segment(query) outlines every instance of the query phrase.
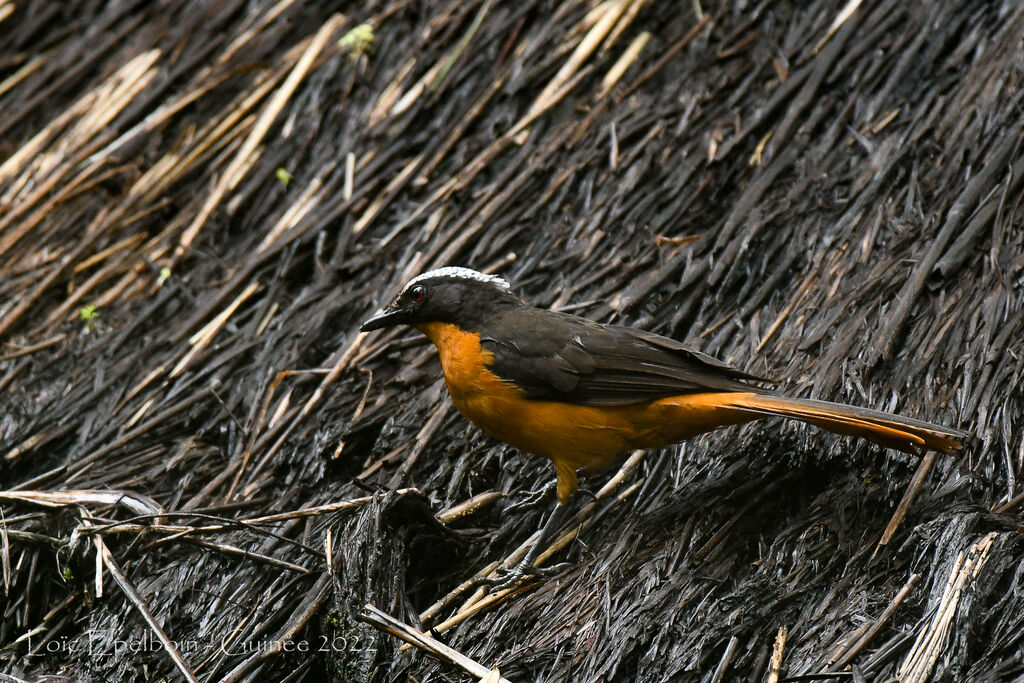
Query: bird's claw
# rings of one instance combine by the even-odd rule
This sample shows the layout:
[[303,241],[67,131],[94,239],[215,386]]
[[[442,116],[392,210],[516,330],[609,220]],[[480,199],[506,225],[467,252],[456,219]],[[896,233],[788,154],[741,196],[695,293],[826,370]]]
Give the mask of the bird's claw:
[[506,513],[520,513],[529,510],[538,506],[546,500],[550,495],[554,493],[556,486],[554,480],[546,484],[539,490],[527,492],[523,500],[507,506],[505,510]]
[[557,575],[573,565],[569,563],[561,563],[545,567],[537,567],[528,558],[514,566],[495,569],[495,577],[486,577],[479,580],[480,585],[486,586],[489,592],[494,593],[513,588],[528,580],[550,578]]

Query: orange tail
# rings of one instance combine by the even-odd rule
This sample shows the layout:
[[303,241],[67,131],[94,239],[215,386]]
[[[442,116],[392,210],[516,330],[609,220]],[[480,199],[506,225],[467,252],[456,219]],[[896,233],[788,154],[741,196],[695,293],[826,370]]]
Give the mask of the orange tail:
[[911,453],[917,448],[931,449],[946,452],[962,448],[961,440],[969,436],[967,432],[874,410],[828,402],[771,395],[738,393],[729,405],[745,412],[786,417],[802,421],[836,433],[866,438],[883,446]]

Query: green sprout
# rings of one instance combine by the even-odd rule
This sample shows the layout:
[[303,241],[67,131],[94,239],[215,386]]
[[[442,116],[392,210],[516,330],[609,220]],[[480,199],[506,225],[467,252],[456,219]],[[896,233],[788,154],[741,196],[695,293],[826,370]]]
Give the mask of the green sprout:
[[168,267],[162,267],[159,272],[159,277],[157,283],[157,287],[161,286],[171,277],[172,273],[171,269]]
[[282,183],[286,188],[291,181],[292,181],[293,177],[288,170],[283,167],[276,168],[275,175],[276,179]]
[[97,326],[97,322],[99,315],[95,305],[90,304],[81,308],[79,312],[79,318],[85,323],[84,330],[87,333],[91,333],[95,331]]
[[374,39],[374,31],[372,25],[364,23],[356,26],[351,29],[343,36],[338,41],[339,48],[349,51],[352,59],[356,60],[360,57],[368,52],[372,46]]

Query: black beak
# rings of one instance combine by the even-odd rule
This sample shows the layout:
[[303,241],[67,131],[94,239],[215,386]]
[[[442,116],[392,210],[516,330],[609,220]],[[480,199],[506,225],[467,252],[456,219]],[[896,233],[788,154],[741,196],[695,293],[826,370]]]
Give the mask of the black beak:
[[400,318],[402,311],[389,308],[380,311],[364,322],[360,327],[360,331],[365,332],[384,328],[396,325],[401,323]]

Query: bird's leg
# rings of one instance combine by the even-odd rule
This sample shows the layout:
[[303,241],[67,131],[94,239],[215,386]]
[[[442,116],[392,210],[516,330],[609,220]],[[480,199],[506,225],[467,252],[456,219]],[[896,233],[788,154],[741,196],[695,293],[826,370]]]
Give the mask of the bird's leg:
[[520,582],[523,578],[551,575],[563,569],[565,565],[558,565],[541,569],[535,566],[537,561],[551,539],[561,527],[571,512],[578,488],[577,474],[572,461],[552,459],[556,472],[556,505],[543,525],[524,558],[515,566],[511,568],[496,570],[500,578],[492,579],[484,579],[479,582],[492,586],[492,590],[499,590],[510,587]]
[[565,568],[565,564],[555,565],[551,567],[542,568],[536,567],[536,562],[556,533],[571,513],[572,506],[566,503],[557,502],[528,551],[522,560],[513,567],[499,571],[500,575],[497,579],[488,579],[481,581],[496,591],[511,587],[526,578],[548,576],[558,572]]
[[532,568],[541,554],[546,548],[548,543],[560,528],[570,512],[570,506],[557,501],[555,505],[541,529],[540,533],[519,565]]

